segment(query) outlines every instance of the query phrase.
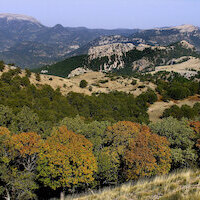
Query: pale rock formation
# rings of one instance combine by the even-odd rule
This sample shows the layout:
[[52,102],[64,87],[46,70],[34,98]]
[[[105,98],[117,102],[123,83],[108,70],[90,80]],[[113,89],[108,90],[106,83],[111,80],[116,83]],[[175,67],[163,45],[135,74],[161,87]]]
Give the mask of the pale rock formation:
[[71,71],[71,72],[68,76],[68,78],[70,78],[81,75],[88,72],[92,72],[92,70],[90,70],[86,68],[87,69],[80,67],[79,68],[75,68],[77,69]]
[[4,13],[0,14],[0,18],[6,18],[8,22],[9,21],[16,20],[28,21],[38,25],[41,26],[41,23],[34,18],[33,17],[17,14]]

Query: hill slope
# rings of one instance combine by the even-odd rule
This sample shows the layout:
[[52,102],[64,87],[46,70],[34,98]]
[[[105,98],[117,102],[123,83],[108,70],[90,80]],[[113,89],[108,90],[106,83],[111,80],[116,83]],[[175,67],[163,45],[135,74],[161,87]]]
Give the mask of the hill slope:
[[166,176],[157,177],[153,180],[140,181],[135,184],[128,184],[112,189],[106,189],[98,193],[91,195],[80,197],[69,198],[69,199],[80,200],[137,200],[139,199],[144,200],[196,200],[200,200],[200,170],[190,171],[181,172],[173,174]]

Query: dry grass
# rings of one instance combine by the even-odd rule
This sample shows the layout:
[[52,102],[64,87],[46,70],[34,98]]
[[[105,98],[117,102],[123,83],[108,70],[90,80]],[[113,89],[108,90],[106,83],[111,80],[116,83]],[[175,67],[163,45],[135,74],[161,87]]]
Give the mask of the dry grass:
[[200,59],[198,58],[190,57],[190,59],[188,61],[178,64],[173,65],[161,66],[156,67],[155,71],[153,72],[152,73],[152,74],[157,72],[160,71],[167,71],[171,72],[172,71],[177,72],[181,74],[188,73],[193,73],[190,71],[191,69],[199,71],[200,69]]
[[[152,83],[148,82],[140,82],[138,78],[137,80],[137,84],[132,86],[131,82],[132,82],[134,78],[129,78],[131,79],[120,77],[113,79],[109,77],[106,77],[106,74],[99,72],[90,72],[77,76],[76,76],[69,79],[67,78],[63,78],[56,76],[42,74],[40,75],[41,79],[40,81],[36,81],[35,76],[33,72],[30,78],[30,82],[35,85],[39,85],[38,84],[42,85],[46,84],[51,86],[54,89],[60,88],[60,92],[61,91],[63,95],[67,95],[69,92],[73,92],[82,93],[88,95],[92,95],[92,93],[108,93],[112,91],[120,91],[133,94],[133,95],[137,96],[144,92],[149,88],[155,90],[156,86]],[[80,88],[79,85],[81,80],[85,79],[88,83],[88,86],[85,88]],[[11,67],[6,66],[4,72],[7,72]],[[25,72],[26,71],[22,70],[22,74],[19,76],[25,76]],[[137,87],[142,85],[146,86],[144,87],[146,88],[139,88]],[[107,80],[109,82],[101,83],[101,81],[105,81]],[[1,76],[2,72],[0,72]],[[92,90],[89,89],[92,88]]]
[[135,184],[127,184],[120,186],[122,187],[117,187],[113,189],[109,189],[109,188],[97,193],[80,197],[67,197],[66,200],[105,200],[163,200],[200,200],[200,170],[192,170],[194,171],[188,170],[190,171],[184,171],[177,173],[172,174],[168,176],[163,176],[157,177],[152,180],[146,180],[140,181]]
[[183,100],[173,101],[166,102],[160,101],[158,101],[151,105],[150,106],[148,110],[148,114],[149,114],[150,121],[154,122],[159,120],[163,113],[165,109],[167,109],[174,105],[176,105],[180,107],[181,106],[185,104],[186,105],[188,105],[192,107],[195,103],[200,102],[200,98],[199,95],[195,95]]

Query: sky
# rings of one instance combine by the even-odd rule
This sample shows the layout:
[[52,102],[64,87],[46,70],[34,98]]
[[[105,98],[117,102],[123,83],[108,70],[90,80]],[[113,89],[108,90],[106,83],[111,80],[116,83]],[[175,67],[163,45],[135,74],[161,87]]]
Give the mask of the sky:
[[66,27],[76,27],[101,28],[111,29],[118,28],[136,28],[145,29],[158,27],[173,26],[185,24],[192,24],[200,27],[200,0],[0,0],[0,13],[10,13],[28,15],[34,17],[46,26],[53,26],[57,24],[61,24]]

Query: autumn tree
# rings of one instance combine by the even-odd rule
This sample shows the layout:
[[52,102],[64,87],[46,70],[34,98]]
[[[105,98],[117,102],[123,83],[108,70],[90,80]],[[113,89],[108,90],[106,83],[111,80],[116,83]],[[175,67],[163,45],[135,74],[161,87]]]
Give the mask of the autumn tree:
[[39,180],[46,186],[48,186],[55,190],[58,189],[62,189],[61,195],[61,199],[64,199],[64,190],[67,188],[73,188],[80,184],[85,184],[90,183],[94,180],[93,175],[97,170],[97,166],[95,158],[92,152],[92,144],[84,136],[75,134],[71,131],[67,130],[68,129],[64,126],[58,128],[53,131],[51,136],[47,138],[47,139],[39,156],[38,166]]
[[170,164],[171,160],[170,156],[171,156],[170,148],[169,147],[169,143],[165,137],[158,136],[157,134],[153,134],[151,133],[149,128],[144,126],[143,126],[140,131],[133,140],[132,139],[125,153],[124,159],[125,161],[124,171],[126,179],[127,180],[132,180],[137,179],[141,177],[145,177],[154,175],[158,175],[165,174],[169,172],[171,166]]
[[105,143],[105,147],[110,148],[113,153],[117,152],[120,163],[119,171],[118,174],[121,174],[119,178],[123,181],[124,179],[126,180],[135,179],[144,176],[149,176],[153,175],[157,173],[164,174],[168,172],[170,168],[170,150],[166,138],[151,133],[149,128],[146,126],[131,122],[126,121],[122,121],[117,123],[112,126],[108,127],[106,134]]
[[36,197],[33,191],[38,188],[34,180],[34,174],[29,172],[28,171],[21,168],[18,163],[19,159],[18,155],[15,150],[14,143],[12,136],[8,130],[8,129],[1,127],[0,128],[0,182],[1,184],[0,189],[2,197],[5,197],[5,199],[10,200],[27,200],[32,199]]
[[200,163],[200,121],[192,121],[190,122],[189,123],[190,127],[191,127],[195,134],[195,144],[196,142],[195,146],[197,150],[198,154],[198,166]]
[[33,133],[24,133],[16,134],[12,135],[11,139],[12,141],[16,156],[18,158],[17,161],[20,165],[22,165],[26,171],[30,172],[34,172],[36,169],[36,165],[38,156],[42,142],[41,136],[36,133],[31,132]]

